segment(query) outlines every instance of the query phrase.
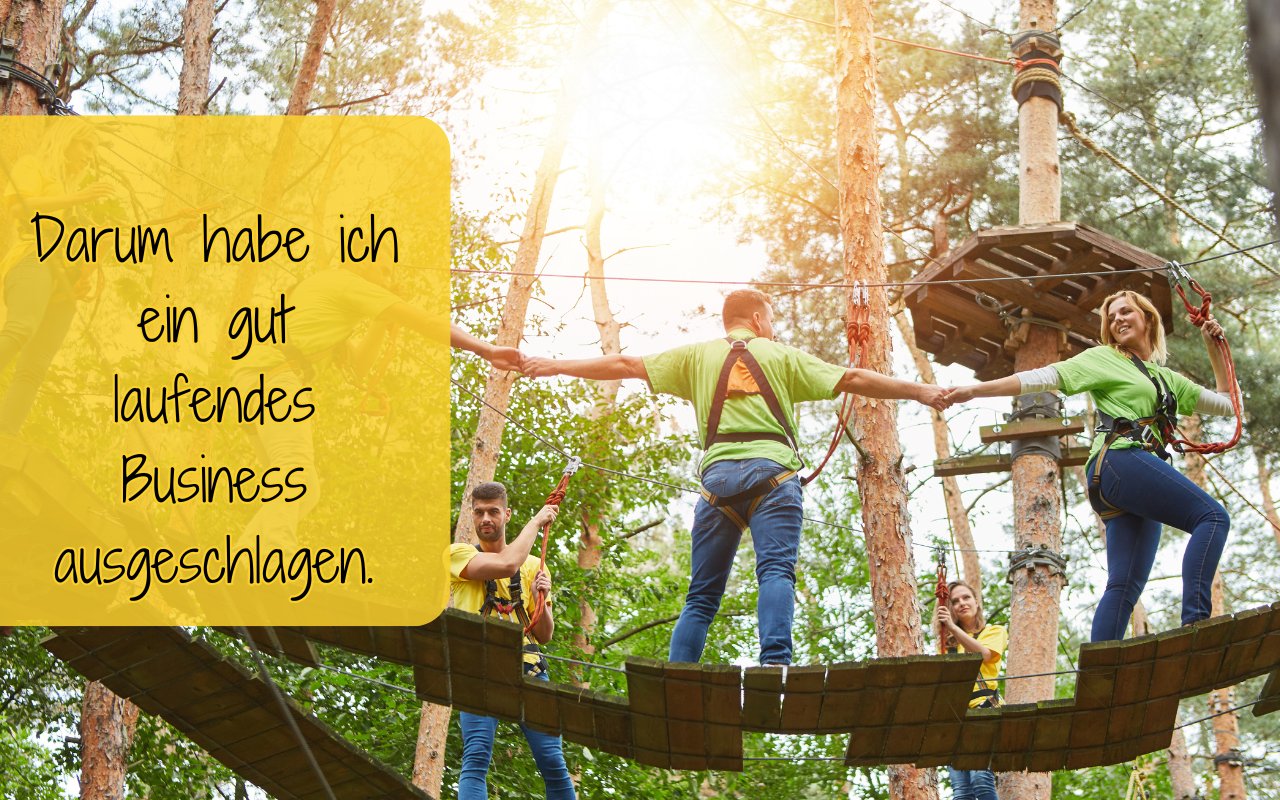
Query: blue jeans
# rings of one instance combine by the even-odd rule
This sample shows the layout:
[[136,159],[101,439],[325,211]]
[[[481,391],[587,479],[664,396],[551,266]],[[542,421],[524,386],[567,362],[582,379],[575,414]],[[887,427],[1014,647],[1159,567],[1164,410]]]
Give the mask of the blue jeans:
[[[749,519],[756,558],[756,573],[759,587],[757,607],[761,664],[790,664],[792,659],[792,623],[794,614],[795,572],[802,522],[802,499],[799,478],[792,478],[768,493]],[[669,662],[698,662],[704,649],[708,629],[718,610],[743,532],[729,517],[703,499],[698,500],[691,535],[691,580],[685,604],[670,640]],[[731,496],[786,470],[785,466],[768,459],[753,459],[715,462],[703,473],[702,482],[707,491],[721,497]],[[750,501],[733,506],[739,515],[746,520]]]
[[[1230,518],[1223,506],[1181,473],[1152,453],[1136,448],[1108,451],[1100,472],[1102,498],[1125,512],[1106,521],[1108,580],[1092,622],[1091,641],[1122,640],[1133,609],[1150,574],[1160,541],[1162,523],[1190,533],[1182,564],[1183,586],[1182,625],[1211,617],[1211,585],[1230,529]],[[1098,468],[1096,458],[1088,467],[1090,481]]]
[[959,770],[948,767],[952,792],[952,800],[997,800],[994,774],[989,770]]
[[34,254],[20,260],[4,278],[4,298],[7,310],[4,326],[0,331],[0,372],[17,358],[13,377],[0,402],[0,433],[16,437],[32,407],[39,388],[55,355],[61,346],[75,314],[75,299],[61,294],[54,272],[62,268],[49,262],[40,263]]
[[[459,720],[463,743],[463,755],[457,794],[458,800],[487,800],[487,772],[491,759],[498,719],[460,711]],[[544,780],[547,800],[575,800],[575,791],[563,757],[560,737],[537,732],[521,725],[521,729],[529,745],[536,764]],[[543,680],[550,680],[544,672],[536,678]]]

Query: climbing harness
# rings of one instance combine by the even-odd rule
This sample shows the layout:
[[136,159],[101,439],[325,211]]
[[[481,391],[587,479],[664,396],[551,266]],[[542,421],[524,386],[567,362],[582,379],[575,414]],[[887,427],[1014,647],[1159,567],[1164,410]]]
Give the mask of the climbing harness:
[[[1242,433],[1242,402],[1230,348],[1225,336],[1220,335],[1213,338],[1222,354],[1227,378],[1230,386],[1230,397],[1236,420],[1236,430],[1228,442],[1196,443],[1183,438],[1177,426],[1177,400],[1167,383],[1158,375],[1153,375],[1136,355],[1130,354],[1130,359],[1137,369],[1150,380],[1155,388],[1157,401],[1152,415],[1135,420],[1112,417],[1099,409],[1100,422],[1096,433],[1107,436],[1096,458],[1088,489],[1090,502],[1101,518],[1107,520],[1124,512],[1105,500],[1101,493],[1101,469],[1110,446],[1119,438],[1124,438],[1167,461],[1171,459],[1167,446],[1181,454],[1189,452],[1208,455],[1226,452],[1238,443]],[[1165,265],[1169,280],[1179,295],[1193,325],[1201,328],[1209,318],[1212,298],[1179,262],[1170,261]],[[1201,297],[1200,308],[1193,307],[1186,294],[1187,286]]]
[[[545,504],[559,506],[565,497],[568,484],[570,479],[583,464],[578,457],[574,456],[569,458],[568,462],[556,487],[547,498]],[[535,610],[525,625],[525,634],[530,636],[533,627],[539,622],[545,612],[546,600],[544,593],[539,592],[535,600]],[[542,547],[538,572],[545,571],[545,563],[551,523],[549,520],[542,528]]]
[[[496,612],[510,620],[513,616],[528,630],[531,625],[529,616],[524,608],[521,574],[519,570],[509,578],[508,589],[509,599],[505,600],[498,596],[497,582],[491,579],[485,581],[485,599],[480,612],[481,616],[487,617]],[[524,644],[523,652],[539,654],[537,664],[532,665],[530,674],[537,675],[546,673],[548,668],[547,662],[538,645],[530,642]],[[484,551],[478,543],[475,548],[479,553]]]
[[[725,442],[774,441],[788,446],[803,466],[806,462],[798,446],[798,439],[784,410],[759,363],[751,353],[748,344],[754,335],[744,339],[724,338],[731,345],[719,375],[709,412],[703,448],[705,452],[715,444]],[[713,507],[717,508],[744,531],[748,528],[750,518],[758,506],[771,491],[787,481],[798,476],[798,470],[785,470],[730,496],[721,498],[700,485],[701,496]],[[763,432],[719,433],[719,424],[725,402],[730,395],[747,396],[753,393],[763,398],[771,414],[785,433]],[[865,350],[871,336],[869,290],[860,283],[850,289],[850,323],[847,328],[850,348],[850,367],[860,366],[865,361]],[[822,461],[809,475],[799,478],[801,487],[806,486],[821,473],[835,452],[847,428],[848,417],[852,409],[850,395],[846,394],[842,401],[835,432]],[[750,505],[745,516],[739,514],[732,506],[749,501]]]

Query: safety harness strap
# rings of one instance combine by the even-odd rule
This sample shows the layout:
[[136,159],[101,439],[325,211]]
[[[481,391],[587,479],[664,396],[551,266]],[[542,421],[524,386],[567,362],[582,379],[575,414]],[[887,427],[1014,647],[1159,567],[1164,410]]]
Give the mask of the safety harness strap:
[[[508,589],[511,598],[506,602],[497,596],[497,581],[490,579],[485,581],[486,595],[481,611],[481,616],[488,617],[494,612],[506,615],[514,614],[521,624],[527,629],[530,623],[529,617],[523,603],[521,574],[518,570],[509,580]],[[524,652],[538,654],[537,664],[525,664],[525,673],[535,675],[547,672],[548,665],[537,644],[527,641],[522,648]],[[478,552],[484,552],[479,544],[474,546]]]
[[[748,340],[725,337],[731,346],[719,376],[709,412],[703,450],[709,450],[715,443],[765,440],[778,442],[789,446],[804,464],[793,429],[776,395],[758,362],[748,349]],[[718,429],[728,391],[730,377],[734,367],[741,360],[753,379],[770,412],[785,432],[785,437],[775,432],[744,432],[720,434]]]
[[1152,382],[1156,393],[1156,403],[1153,415],[1137,419],[1117,418],[1099,410],[1099,424],[1095,432],[1106,437],[1095,459],[1096,463],[1088,488],[1088,494],[1091,505],[1104,521],[1125,512],[1107,501],[1101,494],[1101,471],[1107,454],[1113,443],[1119,438],[1125,438],[1166,461],[1170,460],[1171,456],[1156,433],[1171,429],[1176,419],[1177,407],[1176,396],[1159,375],[1153,375],[1136,355],[1130,354],[1130,359],[1141,373]]

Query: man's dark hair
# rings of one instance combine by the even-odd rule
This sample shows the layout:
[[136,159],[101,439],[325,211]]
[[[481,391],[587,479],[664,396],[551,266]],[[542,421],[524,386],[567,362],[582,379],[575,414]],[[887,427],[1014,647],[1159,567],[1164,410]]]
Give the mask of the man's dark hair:
[[755,312],[764,314],[771,303],[769,296],[760,291],[752,289],[734,290],[726,296],[722,313],[722,320],[726,323],[736,320],[749,320]]
[[474,488],[472,494],[473,503],[476,500],[500,500],[503,505],[507,505],[507,491],[504,485],[498,482],[487,482],[479,485]]

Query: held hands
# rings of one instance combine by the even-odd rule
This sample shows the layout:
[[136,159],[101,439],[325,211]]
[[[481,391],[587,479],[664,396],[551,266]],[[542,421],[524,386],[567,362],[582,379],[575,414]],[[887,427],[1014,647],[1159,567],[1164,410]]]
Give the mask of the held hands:
[[918,384],[918,393],[917,402],[940,411],[945,410],[954,402],[952,395],[953,389],[930,384]]
[[956,387],[952,389],[949,398],[952,403],[965,403],[975,398],[977,385],[968,385],[970,386]]
[[526,358],[517,348],[493,346],[485,356],[495,368],[505,371],[522,371]]
[[529,378],[552,377],[560,374],[556,360],[543,357],[525,357],[523,361],[522,372],[523,376]]

